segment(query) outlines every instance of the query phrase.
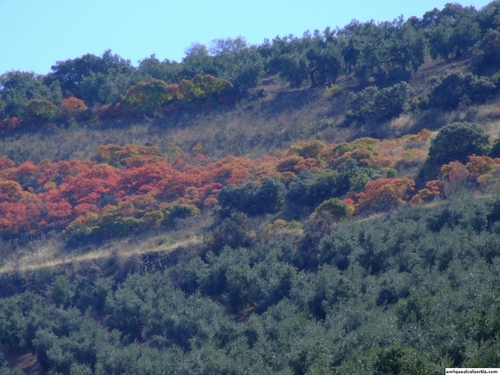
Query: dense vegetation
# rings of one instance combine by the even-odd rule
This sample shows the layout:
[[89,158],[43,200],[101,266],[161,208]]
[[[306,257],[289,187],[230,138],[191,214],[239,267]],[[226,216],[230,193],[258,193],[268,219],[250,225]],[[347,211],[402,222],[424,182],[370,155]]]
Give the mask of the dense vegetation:
[[[423,207],[401,209],[381,220],[349,221],[340,225],[315,248],[293,242],[285,229],[262,236],[246,247],[217,249],[187,262],[181,277],[175,267],[156,273],[131,272],[122,279],[77,275],[73,277],[57,276],[39,296],[31,291],[6,297],[0,301],[0,335],[4,347],[22,352],[35,352],[42,368],[53,373],[90,374],[185,373],[190,371],[206,374],[280,373],[293,374],[316,373],[385,373],[390,366],[392,373],[438,374],[445,367],[489,367],[499,362],[498,332],[500,323],[498,295],[499,271],[499,248],[498,226],[500,202],[496,198],[481,200],[466,195],[454,197],[431,208]],[[127,264],[126,271],[134,271],[134,264]]]
[[[360,84],[368,87],[359,93],[352,95],[352,111],[345,120],[363,121],[373,117],[379,120],[389,119],[416,107],[423,109],[430,107],[452,109],[464,101],[481,102],[496,94],[500,51],[498,24],[499,3],[493,2],[479,11],[474,8],[449,3],[441,10],[435,9],[426,13],[422,18],[397,19],[392,22],[369,23],[352,22],[341,29],[307,32],[301,38],[291,35],[268,40],[258,46],[249,46],[243,37],[214,40],[210,47],[195,43],[188,48],[182,62],[160,61],[153,55],[141,61],[137,67],[108,50],[101,57],[90,54],[56,63],[47,75],[36,75],[29,72],[11,71],[0,76],[0,128],[9,129],[28,126],[39,126],[47,122],[66,123],[72,120],[92,119],[92,121],[133,118],[140,116],[161,116],[180,111],[208,110],[216,105],[230,103],[261,84],[263,75],[276,74],[292,87],[301,87],[305,82],[313,86],[333,84],[341,74],[352,74]],[[450,61],[472,51],[474,56],[470,61],[469,72],[449,72],[437,78],[428,91],[415,98],[411,87],[406,84],[424,62],[427,53],[434,59],[441,58]]]
[[[500,2],[493,2],[481,10],[452,3],[418,17],[379,23],[354,21],[340,29],[278,37],[252,47],[242,38],[214,40],[210,46],[192,44],[181,62],[146,58],[136,66],[109,51],[58,62],[46,76],[12,70],[0,76],[0,348],[0,375],[25,372],[44,374],[353,374],[439,374],[446,367],[500,367],[500,305],[498,297],[500,249],[500,201],[497,196],[500,173],[499,103],[500,79]],[[42,250],[67,260],[58,266],[40,262],[23,269],[23,259],[42,257]],[[166,242],[195,234],[203,239],[163,247]],[[122,246],[139,248],[142,242],[150,247],[125,254]]]

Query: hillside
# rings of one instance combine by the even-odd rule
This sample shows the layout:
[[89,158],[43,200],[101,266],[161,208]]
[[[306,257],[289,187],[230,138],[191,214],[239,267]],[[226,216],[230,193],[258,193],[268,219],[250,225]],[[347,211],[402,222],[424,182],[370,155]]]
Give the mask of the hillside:
[[480,10],[451,3],[418,17],[377,24],[353,22],[342,29],[282,37],[251,47],[241,38],[215,41],[211,48],[194,44],[180,63],[148,57],[136,67],[110,52],[57,62],[46,76],[12,70],[0,76],[0,343],[0,374],[236,374],[259,373],[300,374],[439,374],[447,367],[500,367],[499,237],[500,121],[500,3],[494,2]]

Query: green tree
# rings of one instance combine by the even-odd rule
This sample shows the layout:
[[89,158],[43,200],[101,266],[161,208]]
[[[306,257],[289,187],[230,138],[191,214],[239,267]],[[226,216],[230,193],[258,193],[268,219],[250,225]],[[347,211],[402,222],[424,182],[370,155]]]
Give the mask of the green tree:
[[470,73],[454,72],[450,72],[437,79],[430,91],[429,98],[429,106],[446,110],[450,110],[456,108],[464,100],[469,100],[475,103],[483,102],[491,96],[496,89],[495,84],[485,77],[479,77]]
[[345,192],[344,190],[345,188],[343,179],[345,178],[335,170],[329,170],[331,171],[326,171],[317,175],[314,180],[309,189],[310,201],[311,199],[313,205],[321,202],[333,196],[338,196]]
[[248,45],[244,37],[240,36],[233,39],[231,38],[222,39],[224,38],[216,39],[212,40],[210,44],[209,51],[210,55],[215,56],[223,54],[231,54],[240,52],[248,48]]
[[346,39],[348,40],[342,48],[342,55],[344,59],[346,66],[347,73],[350,74],[354,72],[354,67],[355,67],[360,54],[360,50],[354,45],[354,40],[355,39],[351,38]]
[[49,101],[55,104],[60,102],[62,98],[61,89],[58,82],[54,82],[48,85],[44,84],[44,77],[31,72],[11,71],[0,76],[0,99],[1,103],[0,108],[0,117],[21,117],[28,101],[36,99]]
[[278,72],[283,79],[289,83],[291,87],[300,87],[304,82],[309,81],[312,86],[315,86],[334,82],[343,69],[344,64],[341,49],[334,34],[328,28],[322,33],[315,31],[313,35],[309,32],[304,33],[303,38],[298,38],[291,35],[282,38],[276,37],[272,42],[272,44],[268,43],[261,48],[261,54],[267,57],[267,62],[268,70]]
[[343,47],[342,54],[346,60],[345,61],[349,71],[353,72],[360,81],[365,82],[382,68],[381,61],[383,57],[384,47],[388,40],[387,35],[385,35],[386,29],[378,26],[373,21],[364,23],[354,20],[337,33]]
[[217,97],[229,95],[233,92],[234,87],[228,80],[216,78],[210,75],[203,75],[199,74],[192,79],[193,87],[202,92],[202,96],[210,96]]
[[325,201],[318,206],[315,210],[312,216],[313,219],[320,219],[321,216],[326,214],[331,217],[335,221],[339,221],[353,214],[353,207],[349,206],[344,202],[337,198],[332,198]]
[[150,109],[156,109],[161,108],[165,103],[166,105],[168,90],[168,86],[163,80],[153,79],[148,82],[141,82],[129,88],[126,93],[125,102],[133,105],[138,111],[143,112]]
[[264,73],[264,62],[257,49],[252,47],[243,49],[233,48],[234,51],[228,52],[222,52],[213,57],[213,64],[216,72],[216,76],[223,79],[231,82],[238,91],[243,92],[260,84]]
[[460,57],[465,52],[477,41],[480,36],[480,30],[477,18],[477,11],[472,7],[463,7],[456,3],[447,3],[441,12],[435,12],[432,23],[428,29],[430,53],[433,59],[440,57],[446,60],[456,57]]
[[432,165],[442,165],[455,160],[465,164],[471,154],[484,155],[487,151],[489,144],[489,138],[482,128],[475,124],[464,122],[454,122],[442,128],[436,137],[432,142],[430,148],[427,162]]
[[257,210],[263,213],[271,213],[276,212],[281,209],[284,203],[285,186],[283,184],[277,177],[267,177],[262,180],[259,189],[258,189],[254,198],[256,202],[261,207]]
[[113,55],[111,51],[107,50],[100,56],[96,56],[92,54],[86,54],[81,57],[64,61],[58,61],[55,65],[51,67],[52,72],[45,76],[45,82],[49,84],[55,81],[59,81],[64,97],[68,97],[73,96],[84,100],[81,89],[81,84],[84,78],[91,76],[92,73],[101,73],[106,74],[115,73],[121,73],[127,75],[133,74],[134,70],[129,60],[125,60],[117,55]]
[[488,30],[486,34],[481,41],[477,42],[474,46],[474,54],[471,63],[472,70],[477,74],[483,75],[488,74],[490,75],[496,73],[500,68],[500,31],[496,30]]
[[478,21],[483,35],[487,32],[488,29],[497,29],[500,25],[500,3],[496,1],[492,1],[487,5],[480,10],[478,17]]
[[387,88],[380,90],[375,86],[370,86],[357,93],[349,93],[348,102],[350,106],[350,110],[346,114],[346,121],[349,123],[356,122],[361,124],[370,119],[380,121],[386,121],[398,116],[403,113],[407,112],[411,107],[411,100],[414,92],[411,86],[405,82],[401,82]]
[[274,74],[279,73],[280,77],[289,82],[291,86],[300,86],[305,79],[307,79],[307,72],[304,72],[305,67],[300,68],[300,63],[299,61],[302,56],[302,49],[300,40],[296,37],[292,35],[281,37],[278,36],[271,41],[267,40],[259,48],[259,52],[265,60],[266,66],[266,71]]
[[375,97],[379,91],[376,86],[370,86],[357,93],[349,92],[348,102],[351,108],[351,112],[348,112],[347,114],[357,120],[365,119],[371,117],[373,114]]
[[169,83],[177,82],[179,73],[183,66],[175,61],[171,61],[167,59],[161,62],[154,54],[140,61],[137,70],[138,75],[140,76],[142,81],[148,81],[153,78],[162,80]]
[[339,46],[335,39],[326,39],[326,40],[317,38],[317,40],[314,47],[309,49],[306,55],[309,62],[309,76],[312,86],[316,86],[330,83],[334,83],[337,78],[343,70],[344,66],[344,63]]
[[381,84],[409,79],[412,75],[424,61],[425,53],[425,40],[423,34],[409,21],[405,21],[401,17],[391,22],[385,22],[376,24],[372,21],[364,23],[354,21],[337,32],[339,42],[348,72],[354,72],[357,78],[363,82],[367,81],[370,77],[374,77]]
[[496,137],[498,138],[493,142],[492,147],[489,153],[489,156],[493,158],[500,158],[500,137]]
[[401,79],[408,79],[423,64],[425,59],[426,45],[425,39],[422,33],[418,31],[410,21],[404,22],[402,16],[397,20],[393,21],[389,28],[390,32],[389,42],[385,56],[382,62],[387,65],[387,73],[389,78],[397,78],[398,75]]
[[258,184],[250,182],[240,186],[233,185],[223,188],[218,198],[222,208],[228,210],[235,209],[250,215],[258,215],[276,212],[281,209],[284,203],[285,192],[285,188],[283,184],[278,178],[272,177],[266,177]]
[[401,375],[405,374],[424,375],[433,375],[438,373],[438,367],[422,356],[417,353],[414,349],[408,349],[392,348],[394,349],[383,350],[378,354],[374,364],[375,375]]
[[210,74],[216,76],[217,72],[213,65],[213,57],[209,53],[208,49],[204,44],[198,43],[192,43],[185,51],[185,56],[182,61],[182,70],[179,78],[191,79],[197,74]]
[[219,252],[226,246],[235,249],[241,247],[248,247],[251,245],[252,241],[250,234],[250,221],[245,213],[237,212],[225,218],[219,222],[211,233],[207,241],[209,249],[215,252]]
[[98,72],[92,72],[87,76],[83,77],[79,85],[79,91],[83,100],[89,105],[92,106],[101,105],[118,101],[126,94],[127,89],[139,82],[139,78],[138,74],[133,74],[120,72],[112,68],[108,73]]
[[50,101],[37,99],[33,99],[28,102],[24,110],[22,118],[35,125],[42,125],[54,118],[58,112],[58,108],[53,104]]
[[297,218],[301,216],[299,213],[304,210],[304,214],[310,214],[311,210],[322,202],[336,196],[340,196],[348,191],[348,185],[347,176],[334,170],[330,170],[317,174],[313,174],[308,169],[299,174],[299,176],[290,182],[286,196],[287,207],[293,207],[293,212]]
[[55,304],[59,306],[65,307],[69,307],[72,303],[72,299],[75,294],[75,287],[69,280],[67,276],[61,275],[56,278],[54,282],[51,286],[49,291],[49,295]]
[[411,86],[407,82],[402,82],[381,90],[376,93],[374,97],[374,117],[380,120],[389,120],[398,116],[410,110],[411,106],[411,102],[414,92]]

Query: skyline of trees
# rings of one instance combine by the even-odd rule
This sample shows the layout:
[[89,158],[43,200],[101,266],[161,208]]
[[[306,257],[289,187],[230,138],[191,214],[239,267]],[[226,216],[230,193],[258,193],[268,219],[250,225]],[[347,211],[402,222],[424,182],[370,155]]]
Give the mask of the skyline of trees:
[[353,74],[360,84],[374,78],[377,86],[389,85],[408,80],[423,62],[426,55],[447,60],[460,56],[474,48],[476,54],[471,71],[488,75],[484,68],[485,64],[495,63],[498,52],[495,40],[496,17],[500,12],[498,2],[492,2],[479,11],[474,8],[449,3],[441,10],[436,8],[425,13],[422,18],[412,17],[406,20],[401,17],[391,22],[362,22],[354,21],[340,29],[327,28],[323,31],[305,32],[301,38],[292,35],[266,40],[260,45],[251,46],[241,37],[213,40],[210,46],[194,43],[186,49],[186,54],[181,62],[167,60],[161,61],[153,55],[144,59],[135,68],[131,63],[108,50],[100,56],[89,54],[55,63],[46,75],[15,71],[7,72],[0,76],[0,118],[22,118],[25,105],[31,100],[45,100],[60,108],[62,98],[74,97],[81,100],[90,108],[118,102],[132,86],[155,79],[171,84],[193,79],[197,74],[208,75],[231,82],[237,92],[242,93],[259,85],[264,74],[277,74],[293,87],[299,87],[307,82],[312,86],[332,84],[340,74]]

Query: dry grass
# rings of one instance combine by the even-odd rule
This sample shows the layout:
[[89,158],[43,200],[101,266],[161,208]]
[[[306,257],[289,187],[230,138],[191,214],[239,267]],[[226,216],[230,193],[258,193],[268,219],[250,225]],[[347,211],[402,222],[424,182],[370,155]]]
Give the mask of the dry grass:
[[173,242],[168,238],[162,238],[159,245],[153,246],[153,243],[158,240],[153,238],[141,245],[133,246],[127,241],[115,242],[111,245],[81,254],[70,253],[63,255],[59,246],[50,246],[39,248],[36,252],[29,254],[19,255],[14,262],[8,262],[0,268],[0,274],[20,273],[22,274],[44,268],[55,268],[61,266],[70,265],[110,258],[112,255],[124,259],[139,255],[151,253],[161,253],[166,254],[180,248],[199,245],[203,243],[202,236],[194,236],[186,239]]
[[[298,140],[322,139],[328,142],[340,142],[352,137],[354,132],[343,129],[340,133],[334,124],[339,123],[346,106],[347,93],[343,93],[338,97],[332,98],[325,94],[324,88],[285,89],[269,80],[269,84],[265,87],[267,94],[264,98],[251,98],[243,99],[232,107],[222,107],[209,113],[181,115],[134,123],[94,125],[82,126],[74,125],[66,129],[43,129],[36,131],[19,132],[0,140],[0,156],[6,156],[18,162],[29,160],[38,162],[45,158],[56,161],[61,160],[91,158],[99,145],[112,143],[119,144],[141,144],[158,145],[163,152],[173,143],[188,152],[198,143],[202,144],[206,153],[213,158],[220,158],[230,154],[239,156],[260,157],[288,147]],[[334,119],[331,123],[320,122],[325,118]]]
[[500,120],[500,100],[496,100],[496,101],[475,107],[474,119],[479,122],[497,121]]
[[465,55],[458,59],[454,59],[448,62],[442,59],[435,60],[427,59],[423,65],[419,67],[418,72],[411,78],[410,84],[418,95],[425,93],[428,88],[429,80],[440,75],[445,71],[460,71],[464,72],[469,68],[470,56]]
[[[379,138],[394,137],[417,132],[424,128],[436,130],[453,120],[474,118],[478,121],[491,123],[492,133],[496,134],[500,112],[495,102],[487,105],[475,107],[471,110],[446,113],[434,110],[404,115],[385,124],[372,124],[359,128],[340,128],[347,106],[348,92],[360,88],[352,76],[340,76],[336,83],[341,87],[341,94],[335,97],[329,96],[324,87],[292,89],[287,88],[275,77],[269,76],[264,79],[262,86],[232,107],[221,107],[208,113],[179,115],[147,120],[136,123],[93,125],[82,127],[75,124],[66,129],[45,129],[15,133],[0,140],[0,156],[6,156],[18,162],[29,160],[38,162],[45,158],[55,160],[91,158],[99,145],[113,143],[122,145],[127,144],[157,145],[163,152],[173,143],[188,153],[197,143],[201,144],[208,155],[215,159],[230,155],[260,157],[288,147],[299,140],[320,139],[329,143],[336,143],[364,136],[374,136]],[[429,78],[440,74],[446,69],[462,70],[467,66],[468,56],[451,62],[427,60],[410,82],[419,95],[427,90]],[[263,98],[256,94],[262,87],[266,94]]]
[[[239,156],[258,157],[270,154],[279,149],[283,149],[300,140],[321,139],[329,143],[336,143],[367,135],[372,130],[362,129],[343,129],[338,127],[347,108],[348,92],[358,86],[352,77],[340,77],[338,83],[342,90],[340,96],[332,97],[321,87],[312,89],[308,88],[292,89],[285,88],[272,77],[267,77],[263,83],[266,94],[263,98],[251,95],[231,107],[222,107],[209,113],[179,115],[134,123],[94,125],[81,127],[76,124],[66,129],[44,129],[37,131],[19,132],[0,141],[0,156],[6,156],[18,162],[29,160],[38,162],[45,158],[56,161],[61,160],[91,158],[99,145],[112,143],[119,144],[146,144],[159,146],[164,152],[171,143],[188,152],[199,142],[208,155],[214,158],[220,158],[230,154]],[[414,119],[400,118],[388,127],[377,127],[380,139],[394,129],[406,133],[412,126],[419,127],[419,121]],[[436,62],[430,62],[423,67],[421,76],[437,72],[446,66]],[[421,127],[433,128],[428,123]]]
[[404,114],[390,121],[389,126],[393,135],[393,137],[399,137],[403,134],[407,133],[414,127],[416,122],[416,118],[410,114]]
[[167,230],[163,229],[156,232],[148,232],[118,239],[110,240],[99,246],[92,244],[82,246],[69,250],[65,242],[56,238],[35,240],[17,248],[14,253],[4,254],[0,266],[0,275],[14,273],[22,275],[28,272],[44,269],[53,269],[59,267],[70,266],[77,269],[86,267],[86,263],[102,260],[114,257],[124,260],[134,257],[152,253],[167,254],[181,248],[194,247],[203,244],[203,233],[213,222],[213,218],[209,215],[201,215],[177,221],[175,229]]
[[500,133],[500,99],[496,99],[485,104],[476,106],[470,109],[470,113],[468,121],[474,122],[480,124],[483,128],[490,136],[492,140],[496,139]]
[[198,143],[202,144],[206,153],[215,158],[220,158],[230,154],[241,156],[260,156],[271,153],[276,149],[288,147],[293,141],[307,137],[304,131],[307,125],[323,115],[324,109],[317,105],[298,105],[292,109],[271,113],[265,107],[261,113],[247,107],[252,105],[244,101],[231,110],[202,115],[195,115],[172,119],[158,119],[153,123],[142,123],[122,127],[116,126],[103,129],[91,127],[65,129],[50,135],[42,132],[30,133],[21,133],[4,139],[0,144],[0,155],[8,157],[18,162],[29,160],[38,162],[45,158],[56,161],[61,160],[91,158],[99,145],[112,143],[119,144],[147,144],[159,146],[165,152],[170,144],[175,144],[185,151],[189,151]]

